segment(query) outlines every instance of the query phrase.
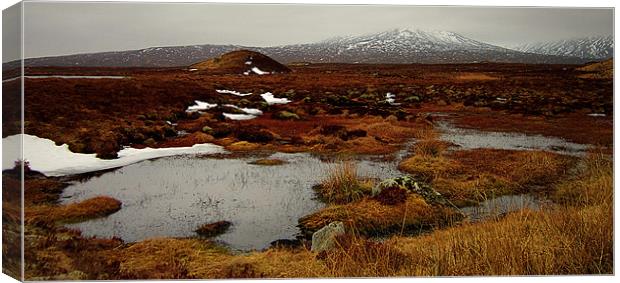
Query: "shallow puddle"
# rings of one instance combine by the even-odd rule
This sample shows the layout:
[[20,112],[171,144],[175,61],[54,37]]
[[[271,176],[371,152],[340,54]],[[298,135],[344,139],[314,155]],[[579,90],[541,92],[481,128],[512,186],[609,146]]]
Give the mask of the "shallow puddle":
[[458,128],[445,121],[442,121],[438,123],[437,129],[441,132],[441,139],[445,141],[453,143],[459,146],[463,149],[490,148],[494,149],[517,150],[540,150],[553,152],[566,155],[581,156],[585,155],[590,146],[567,141],[561,138],[538,135],[529,135],[521,133],[495,132],[479,131],[480,130]]
[[481,202],[478,206],[474,206],[461,208],[461,210],[466,216],[469,221],[476,222],[497,218],[507,213],[517,211],[523,209],[539,210],[546,202],[528,194],[524,194],[520,195],[507,195],[494,198]]
[[[223,220],[231,221],[233,225],[228,232],[215,238],[232,248],[240,250],[261,249],[268,247],[270,242],[279,239],[293,239],[299,231],[296,225],[299,218],[315,211],[325,205],[316,199],[312,186],[320,182],[334,163],[326,163],[309,154],[290,154],[276,153],[270,157],[286,160],[287,164],[276,166],[264,166],[247,164],[256,158],[225,159],[203,158],[188,156],[170,157],[133,164],[88,180],[82,183],[77,182],[63,191],[64,202],[74,202],[100,195],[107,195],[121,200],[123,205],[121,210],[107,217],[70,225],[68,227],[80,229],[86,236],[108,237],[117,236],[128,242],[132,242],[155,237],[174,237],[195,236],[194,230],[203,224]],[[399,175],[394,162],[361,160],[357,163],[359,176],[385,178]]]

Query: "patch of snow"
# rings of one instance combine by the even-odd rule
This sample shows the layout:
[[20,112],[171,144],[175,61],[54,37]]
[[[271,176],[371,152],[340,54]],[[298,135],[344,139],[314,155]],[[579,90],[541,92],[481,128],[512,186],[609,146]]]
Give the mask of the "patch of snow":
[[211,104],[206,102],[198,101],[200,100],[195,100],[195,104],[197,105],[192,105],[187,108],[186,112],[194,112],[198,111],[207,110],[213,108],[217,106],[217,104]]
[[241,93],[236,91],[226,90],[216,90],[216,92],[224,94],[232,94],[237,96],[241,96],[241,97],[250,95],[253,93]]
[[263,75],[270,74],[270,72],[266,72],[261,70],[257,67],[254,67],[250,70],[253,72],[259,75]]
[[250,74],[250,71],[246,71],[242,73],[247,76],[248,75]]
[[199,69],[191,68],[188,70],[191,72],[196,71]]
[[[23,150],[24,154],[23,158],[28,162],[31,169],[38,171],[47,176],[62,176],[78,174],[109,169],[120,167],[139,162],[145,160],[169,156],[193,154],[206,154],[227,153],[221,146],[207,143],[203,144],[197,144],[191,147],[159,148],[147,148],[141,149],[129,148],[125,148],[118,152],[118,158],[109,160],[97,158],[95,154],[74,153],[70,151],[67,144],[57,146],[54,141],[27,134],[22,135],[21,134],[3,138],[4,145],[15,149],[23,139]],[[17,151],[3,152],[2,171],[14,168],[14,162],[20,159],[18,150]]]
[[271,92],[267,92],[260,95],[269,105],[278,104],[286,104],[292,102],[286,98],[275,98],[273,94]]
[[586,115],[589,115],[587,116],[596,117],[604,117],[607,115],[603,113],[591,113]]
[[256,118],[258,116],[247,114],[237,114],[223,113],[223,116],[229,119],[234,120],[248,120]]
[[262,115],[263,113],[261,110],[253,108],[242,108],[235,105],[230,104],[226,104],[222,106],[225,106],[237,109],[242,111],[246,113],[247,114],[257,116]]
[[386,94],[386,102],[387,102],[391,105],[400,105],[400,103],[396,103],[395,100],[396,95],[389,92],[387,93]]
[[246,61],[245,64],[247,65],[251,65],[252,63],[252,61]]

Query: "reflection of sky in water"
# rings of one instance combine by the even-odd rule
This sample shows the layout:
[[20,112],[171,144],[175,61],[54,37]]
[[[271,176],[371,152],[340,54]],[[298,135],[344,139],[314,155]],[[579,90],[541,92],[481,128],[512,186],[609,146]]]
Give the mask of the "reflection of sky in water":
[[[118,236],[128,242],[161,236],[195,236],[194,230],[202,224],[223,220],[231,221],[233,225],[229,231],[216,238],[236,249],[262,249],[275,239],[293,238],[298,231],[296,225],[299,218],[321,208],[323,204],[314,199],[314,193],[311,187],[319,182],[333,164],[323,162],[308,154],[288,154],[278,153],[271,157],[285,159],[290,163],[278,166],[264,166],[247,164],[254,159],[216,159],[189,157],[164,158],[134,164],[73,185],[64,191],[65,202],[73,202],[99,195],[108,195],[120,200],[124,203],[121,210],[107,217],[70,225],[83,231],[85,235],[105,237]],[[363,160],[358,162],[358,175],[372,177],[386,177],[398,175],[394,163]]]
[[467,129],[456,128],[445,122],[439,122],[438,128],[441,133],[441,139],[458,145],[464,149],[487,148],[514,150],[544,150],[568,155],[583,156],[590,146],[571,142],[555,137],[548,137],[540,135],[528,135],[521,133],[490,132]]

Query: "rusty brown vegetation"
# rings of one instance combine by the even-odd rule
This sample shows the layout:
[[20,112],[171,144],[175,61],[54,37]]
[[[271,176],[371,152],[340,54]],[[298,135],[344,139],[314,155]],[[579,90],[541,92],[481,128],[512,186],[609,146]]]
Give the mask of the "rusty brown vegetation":
[[[197,237],[152,239],[128,244],[118,239],[87,238],[61,224],[108,215],[121,208],[120,202],[106,196],[68,205],[58,205],[58,197],[67,184],[61,180],[28,175],[25,184],[25,236],[26,280],[115,279],[259,278],[308,277],[511,275],[568,274],[611,274],[613,270],[613,167],[608,155],[613,143],[612,80],[582,76],[593,70],[579,70],[574,66],[483,63],[450,65],[369,65],[315,64],[291,67],[294,72],[267,76],[251,76],[187,72],[179,69],[127,69],[49,68],[27,69],[28,73],[114,74],[129,75],[130,79],[75,80],[51,78],[26,80],[26,133],[69,144],[72,151],[95,153],[104,158],[113,158],[121,146],[150,147],[190,146],[197,143],[213,142],[234,151],[308,151],[326,154],[392,154],[413,136],[417,141],[410,156],[401,162],[400,169],[424,180],[460,207],[500,195],[533,192],[547,194],[555,204],[538,211],[521,210],[496,219],[477,223],[459,222],[460,214],[454,209],[430,204],[415,194],[374,196],[367,194],[371,187],[347,167],[324,181],[331,200],[324,208],[299,220],[304,233],[314,232],[332,221],[343,221],[349,233],[338,238],[337,248],[319,255],[304,248],[276,248],[236,255],[207,239]],[[433,119],[450,119],[459,127],[550,135],[601,146],[601,152],[582,159],[535,151],[511,151],[490,149],[450,150],[451,145],[438,140]],[[19,237],[19,177],[6,170],[3,174],[3,215],[5,240]],[[249,121],[232,121],[222,118],[221,109],[202,114],[185,113],[185,109],[196,100],[260,108],[266,114]],[[239,98],[215,93],[221,88],[257,93],[268,91],[295,101],[286,105],[264,105],[260,97]],[[10,242],[3,241],[3,261],[16,268],[14,249]],[[387,91],[397,94],[398,107],[383,102]],[[421,236],[405,235],[406,229],[434,228]],[[280,110],[297,115],[300,119],[284,120],[275,118]],[[438,111],[454,114],[448,118],[427,118],[426,113]],[[367,236],[389,232],[387,240],[379,244]],[[5,121],[18,120],[14,109],[3,109]],[[358,184],[364,193],[351,193],[344,185]],[[16,124],[3,123],[3,133],[15,132]],[[16,82],[2,83],[7,92],[19,88]],[[607,117],[588,117],[587,113],[606,113]],[[179,137],[177,130],[188,133]]]

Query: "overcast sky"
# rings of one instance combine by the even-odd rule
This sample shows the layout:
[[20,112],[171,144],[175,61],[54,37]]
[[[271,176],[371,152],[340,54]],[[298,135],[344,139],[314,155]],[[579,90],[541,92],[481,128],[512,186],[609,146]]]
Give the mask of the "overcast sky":
[[340,35],[358,35],[398,28],[452,31],[483,42],[504,46],[533,42],[600,35],[611,35],[613,31],[613,9],[520,8],[441,7],[397,6],[258,5],[155,3],[47,3],[27,2],[25,6],[25,58],[34,57],[104,51],[138,49],[146,47],[201,44],[235,44],[251,46],[269,46],[313,42]]

